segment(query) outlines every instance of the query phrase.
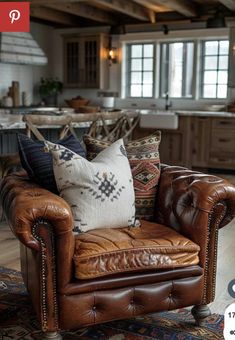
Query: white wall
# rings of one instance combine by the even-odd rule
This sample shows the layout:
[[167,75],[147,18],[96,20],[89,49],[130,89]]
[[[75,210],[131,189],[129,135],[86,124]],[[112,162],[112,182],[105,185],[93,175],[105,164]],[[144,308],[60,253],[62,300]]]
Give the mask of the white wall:
[[46,55],[48,59],[48,64],[44,66],[34,66],[36,65],[31,66],[32,70],[32,75],[31,73],[32,79],[32,86],[31,91],[33,90],[34,102],[35,104],[40,102],[40,99],[38,91],[38,87],[40,80],[41,77],[52,77],[53,75],[53,70],[51,66],[53,65],[54,60],[53,49],[51,48],[53,41],[53,36],[54,30],[51,26],[34,23],[31,23],[31,31],[32,35],[39,45],[42,48]]
[[31,23],[31,32],[33,36],[49,58],[49,64],[46,66],[24,65],[10,64],[0,63],[0,98],[6,95],[10,86],[12,81],[19,81],[20,85],[20,92],[25,91],[30,93],[32,100],[34,96],[33,102],[36,104],[40,101],[36,87],[39,82],[41,77],[46,76],[52,75],[50,71],[50,64],[53,63],[52,52],[50,46],[51,41],[53,32],[52,28],[48,26],[35,23]]
[[26,91],[31,93],[32,96],[32,91],[31,91],[33,84],[33,76],[32,67],[30,66],[21,65],[9,64],[0,63],[0,98],[1,98],[6,95],[7,95],[8,89],[11,85],[12,80],[19,81],[20,83],[20,91]]

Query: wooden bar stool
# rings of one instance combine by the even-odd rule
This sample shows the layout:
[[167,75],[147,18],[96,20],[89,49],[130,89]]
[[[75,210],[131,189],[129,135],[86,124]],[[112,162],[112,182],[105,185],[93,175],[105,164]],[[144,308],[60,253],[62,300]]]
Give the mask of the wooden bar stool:
[[37,139],[42,141],[46,139],[44,137],[38,129],[38,127],[47,126],[57,126],[60,128],[59,135],[59,139],[63,139],[67,134],[69,131],[75,135],[74,129],[73,128],[71,124],[72,122],[72,117],[70,116],[53,116],[47,117],[49,116],[35,115],[26,115],[22,118],[26,125],[26,133],[28,137],[31,137],[31,133],[33,133]]

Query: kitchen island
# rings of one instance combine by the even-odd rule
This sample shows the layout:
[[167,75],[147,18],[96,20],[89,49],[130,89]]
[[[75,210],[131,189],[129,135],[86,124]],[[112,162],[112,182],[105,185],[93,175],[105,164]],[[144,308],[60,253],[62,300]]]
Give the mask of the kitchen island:
[[[79,139],[86,133],[92,122],[93,122],[102,117],[107,125],[113,124],[117,119],[124,115],[128,115],[129,118],[134,118],[138,114],[134,111],[123,110],[123,111],[117,110],[119,111],[103,111],[95,113],[71,113],[71,112],[58,115],[59,114],[31,114],[26,116],[31,118],[30,119],[32,123],[36,125],[40,130],[45,138],[53,142],[54,141],[58,140],[61,127],[63,125],[69,120]],[[26,133],[26,124],[23,118],[27,115],[18,114],[0,113],[0,155],[6,155],[18,152],[17,143],[17,133]]]
[[[222,169],[235,170],[235,113],[227,112],[195,111],[189,111],[179,110],[174,112],[178,117],[178,124],[176,129],[161,129],[162,133],[162,140],[160,146],[160,153],[161,161],[168,164],[185,166],[190,168],[209,169]],[[84,133],[86,133],[91,123],[101,116],[103,117],[108,125],[114,120],[125,114],[132,118],[139,113],[143,119],[148,116],[148,112],[139,110],[131,110],[90,113],[81,114],[69,113],[58,116],[56,115],[30,115],[35,123],[39,121],[40,129],[45,138],[55,142],[58,138],[60,127],[56,123],[59,117],[71,117],[73,128],[80,139]],[[23,119],[25,115],[4,114],[0,114],[0,155],[12,154],[17,152],[17,143],[16,136],[18,132],[26,133],[26,126]],[[133,138],[137,138],[149,135],[159,128],[157,124],[148,128],[138,127],[133,134]],[[152,115],[155,111],[148,110]]]

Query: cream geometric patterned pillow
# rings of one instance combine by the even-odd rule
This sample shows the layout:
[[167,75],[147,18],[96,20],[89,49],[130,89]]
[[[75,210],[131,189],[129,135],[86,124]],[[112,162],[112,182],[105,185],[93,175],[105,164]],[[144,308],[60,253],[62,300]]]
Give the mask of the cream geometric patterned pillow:
[[69,204],[72,210],[75,225],[74,232],[79,233],[98,228],[109,228],[133,226],[135,222],[135,198],[131,171],[122,138],[100,153],[91,162],[82,157],[61,145],[45,142],[48,148],[52,154],[53,158],[53,166],[57,187],[61,197]]
[[[135,140],[131,140],[125,144],[128,159],[130,163],[133,179],[135,192],[135,196],[136,218],[142,220],[142,219],[147,220],[154,221],[154,218],[156,206],[156,195],[158,188],[158,184],[160,176],[160,166],[159,147],[161,139],[161,132],[157,130],[152,135]],[[87,153],[87,159],[92,160],[100,152],[110,145],[110,142],[97,140],[88,135],[84,135],[83,140],[85,144]]]

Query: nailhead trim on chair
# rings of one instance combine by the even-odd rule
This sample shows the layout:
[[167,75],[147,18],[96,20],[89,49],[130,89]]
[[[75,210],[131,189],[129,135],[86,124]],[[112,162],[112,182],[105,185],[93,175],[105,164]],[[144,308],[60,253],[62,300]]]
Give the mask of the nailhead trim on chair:
[[214,301],[215,295],[215,290],[216,280],[217,264],[217,260],[216,262],[217,256],[217,252],[218,236],[218,227],[216,227],[215,238],[215,245],[216,243],[215,254],[213,264],[213,269],[212,286],[212,292],[211,297]]
[[206,247],[206,257],[204,271],[204,282],[203,295],[203,299],[202,303],[206,303],[207,295],[207,285],[208,267],[208,262],[209,244],[209,238],[211,222],[211,217],[213,213],[214,209],[214,206],[209,215],[208,220],[207,230]]
[[227,210],[226,206],[224,206],[224,209],[220,216],[215,223],[215,229],[216,227],[215,234],[215,243],[216,247],[215,248],[215,252],[213,264],[213,269],[212,286],[212,292],[211,299],[213,300],[215,296],[215,284],[216,280],[217,264],[217,252],[218,246],[217,248],[218,242],[218,236],[219,226],[224,217],[225,217]]
[[47,301],[47,296],[46,273],[46,246],[42,238],[38,235],[36,231],[38,227],[42,225],[47,226],[49,230],[52,235],[52,268],[53,274],[52,272],[53,278],[53,296],[54,318],[54,325],[58,330],[58,308],[56,294],[56,277],[55,260],[54,237],[53,238],[52,226],[47,222],[42,220],[38,220],[33,226],[32,230],[32,234],[35,238],[36,240],[40,242],[41,248],[41,274],[40,272],[41,280],[41,303],[42,325],[42,329],[44,332],[47,331],[48,327],[47,320],[47,307],[46,309]]
[[215,223],[215,254],[213,264],[212,288],[212,292],[209,297],[207,294],[207,286],[208,270],[208,266],[209,260],[208,262],[209,256],[209,238],[211,227],[211,223],[212,215],[214,214],[215,206],[214,206],[211,211],[208,218],[207,234],[207,238],[206,243],[207,243],[206,250],[206,258],[204,272],[204,282],[203,297],[202,304],[206,304],[214,300],[215,294],[215,286],[217,265],[216,261],[217,257],[217,254],[218,233],[219,226],[226,214],[226,206],[224,206],[223,214],[222,212],[219,219],[218,217]]

